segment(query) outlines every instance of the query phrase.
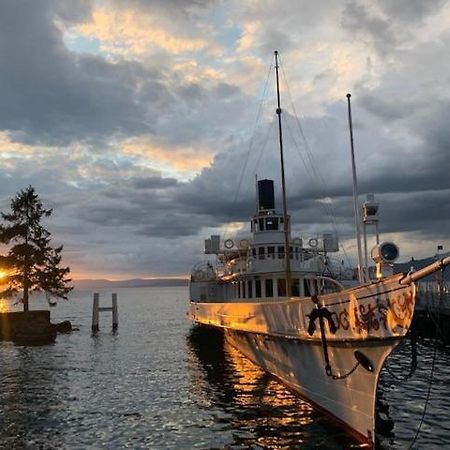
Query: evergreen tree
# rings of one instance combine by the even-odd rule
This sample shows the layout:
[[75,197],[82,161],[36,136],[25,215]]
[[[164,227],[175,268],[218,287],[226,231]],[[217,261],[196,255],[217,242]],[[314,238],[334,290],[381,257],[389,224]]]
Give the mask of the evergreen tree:
[[41,224],[41,219],[52,215],[52,209],[45,209],[34,188],[30,185],[27,189],[19,192],[11,202],[11,213],[0,213],[6,224],[0,225],[0,242],[9,245],[9,252],[5,255],[0,255],[0,265],[5,271],[4,284],[5,288],[0,293],[0,298],[7,298],[11,297],[19,292],[23,292],[23,299],[24,311],[29,311],[29,294],[34,291],[43,291],[52,296],[67,299],[67,295],[73,288],[67,284],[72,281],[66,277],[70,271],[69,267],[60,268],[62,246],[55,248],[50,247],[50,233]]

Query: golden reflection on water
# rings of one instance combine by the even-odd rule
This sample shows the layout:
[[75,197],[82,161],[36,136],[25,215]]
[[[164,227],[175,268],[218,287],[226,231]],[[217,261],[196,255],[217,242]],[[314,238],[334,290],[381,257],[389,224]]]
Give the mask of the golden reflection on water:
[[276,380],[250,361],[237,350],[221,338],[206,336],[200,337],[193,331],[188,339],[189,355],[188,363],[192,384],[192,390],[196,403],[215,417],[214,422],[219,425],[219,431],[232,430],[233,442],[230,448],[236,445],[240,448],[287,449],[300,449],[316,448],[331,449],[348,448],[346,437],[342,440],[342,433],[329,425],[328,421],[307,403],[291,392]]
[[[232,367],[240,377],[239,382],[235,383],[234,388],[236,392],[236,402],[243,406],[253,406],[256,404],[261,407],[280,408],[286,409],[286,415],[283,415],[271,417],[271,423],[276,426],[283,425],[288,425],[294,423],[298,425],[306,425],[312,423],[312,416],[313,408],[307,403],[298,398],[288,390],[280,383],[270,376],[244,356],[236,349],[226,342],[225,345],[225,351],[230,357]],[[292,409],[291,413],[288,412]]]
[[0,299],[0,313],[6,312],[10,310],[10,301],[5,299]]

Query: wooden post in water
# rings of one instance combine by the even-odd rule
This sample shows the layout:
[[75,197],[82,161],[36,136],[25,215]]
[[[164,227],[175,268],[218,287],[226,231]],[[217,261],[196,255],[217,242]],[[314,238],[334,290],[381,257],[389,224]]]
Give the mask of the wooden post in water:
[[112,328],[114,331],[117,330],[118,326],[118,314],[117,297],[117,293],[112,293]]
[[92,330],[94,333],[99,331],[99,311],[112,311],[112,327],[113,331],[116,331],[118,327],[118,312],[117,293],[112,294],[112,307],[99,307],[99,293],[94,293],[93,302],[92,326]]
[[98,332],[99,328],[99,293],[94,293],[93,299],[93,303],[92,324],[92,332]]

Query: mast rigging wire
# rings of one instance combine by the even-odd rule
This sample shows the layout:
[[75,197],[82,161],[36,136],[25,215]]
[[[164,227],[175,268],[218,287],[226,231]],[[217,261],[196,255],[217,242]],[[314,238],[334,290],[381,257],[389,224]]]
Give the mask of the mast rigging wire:
[[[309,168],[302,154],[299,145],[294,137],[294,135],[290,129],[288,121],[285,118],[285,122],[289,131],[295,147],[302,161],[308,175],[319,189],[319,192],[322,198],[326,197],[323,191],[320,187],[320,183],[326,189],[326,184],[324,179],[319,171],[315,162],[313,153],[312,153],[307,139],[300,121],[294,104],[289,85],[280,57],[279,63],[289,99],[293,113],[294,118],[300,134],[304,143],[305,152],[309,162]],[[327,205],[321,202],[320,202],[326,215],[330,217],[332,222],[333,230],[336,234],[338,234],[336,217],[334,213],[332,200],[330,197],[331,204]],[[340,247],[341,247],[348,264],[349,264],[349,258],[344,246],[340,241]],[[314,180],[313,174],[316,178]]]
[[[263,90],[261,101],[260,101],[253,128],[253,131],[250,140],[248,149],[245,156],[245,160],[243,165],[241,171],[236,190],[232,205],[233,209],[236,205],[242,182],[248,164],[250,153],[252,149],[258,123],[259,123],[262,113],[263,105],[265,101],[271,73],[273,68],[273,64],[271,61],[267,74],[265,84]],[[224,239],[226,239],[229,232],[230,225],[231,224],[227,223],[224,230]]]

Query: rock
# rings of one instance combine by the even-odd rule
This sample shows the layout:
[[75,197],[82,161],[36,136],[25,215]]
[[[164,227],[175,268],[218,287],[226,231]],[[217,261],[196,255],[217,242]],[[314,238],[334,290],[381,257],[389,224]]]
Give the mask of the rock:
[[71,322],[68,320],[67,320],[57,324],[52,324],[53,328],[57,331],[55,332],[64,333],[68,333],[73,331],[73,328]]

